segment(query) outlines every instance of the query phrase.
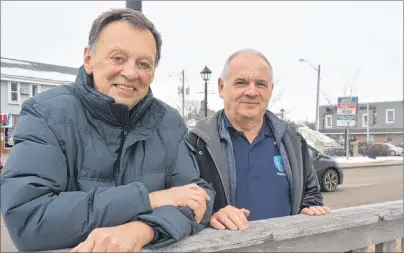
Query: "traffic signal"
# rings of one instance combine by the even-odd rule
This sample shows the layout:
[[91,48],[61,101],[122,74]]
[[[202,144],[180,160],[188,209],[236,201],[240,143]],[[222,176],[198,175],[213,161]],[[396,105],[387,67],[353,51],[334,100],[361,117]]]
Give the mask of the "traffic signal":
[[377,122],[377,118],[378,116],[377,112],[376,107],[373,107],[373,124],[374,126]]

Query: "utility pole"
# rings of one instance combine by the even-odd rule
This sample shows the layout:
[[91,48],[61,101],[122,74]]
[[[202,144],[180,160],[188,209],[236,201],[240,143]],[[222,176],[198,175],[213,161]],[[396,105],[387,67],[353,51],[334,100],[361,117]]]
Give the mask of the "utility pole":
[[126,0],[126,8],[129,8],[142,12],[142,1],[136,0]]
[[367,103],[367,143],[371,142],[370,141],[370,133],[369,128],[370,130],[369,114],[369,103]]
[[186,71],[182,70],[182,115],[185,120],[185,74],[184,72]]
[[316,120],[315,122],[316,126],[316,130],[319,131],[319,104],[320,88],[320,84],[321,66],[319,63],[317,70],[317,86],[316,103]]

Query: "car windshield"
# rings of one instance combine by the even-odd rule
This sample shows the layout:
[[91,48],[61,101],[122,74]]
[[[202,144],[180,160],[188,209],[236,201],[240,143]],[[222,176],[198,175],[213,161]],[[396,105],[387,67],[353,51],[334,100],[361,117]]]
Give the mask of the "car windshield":
[[389,143],[386,143],[387,146],[391,148],[395,148],[397,147]]

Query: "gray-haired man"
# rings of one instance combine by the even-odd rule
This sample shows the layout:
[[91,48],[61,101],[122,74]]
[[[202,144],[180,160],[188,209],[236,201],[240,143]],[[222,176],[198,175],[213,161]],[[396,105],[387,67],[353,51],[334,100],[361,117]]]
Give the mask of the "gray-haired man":
[[75,85],[63,85],[40,94],[28,100],[23,104],[19,123],[16,127],[14,138],[15,144],[2,174],[1,187],[2,195],[1,210],[12,239],[19,250],[33,251],[72,248],[72,252],[98,252],[139,251],[146,245],[161,247],[182,239],[201,230],[208,224],[212,211],[214,190],[199,177],[198,168],[190,148],[184,140],[187,130],[185,123],[174,109],[153,97],[150,87],[160,56],[162,40],[154,25],[141,13],[127,8],[102,13],[93,23],[90,34],[89,44],[84,53],[84,65],[80,68]]

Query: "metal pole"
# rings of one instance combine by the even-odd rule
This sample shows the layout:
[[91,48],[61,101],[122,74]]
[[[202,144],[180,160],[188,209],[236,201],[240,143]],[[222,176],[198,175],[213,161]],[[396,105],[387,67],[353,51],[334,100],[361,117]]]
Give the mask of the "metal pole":
[[317,74],[318,74],[317,79],[317,87],[316,104],[316,118],[315,122],[316,126],[316,130],[319,131],[319,105],[320,83],[320,74],[321,68],[320,64],[318,65]]
[[182,70],[182,115],[184,119],[185,117],[185,77],[184,70]]
[[142,12],[142,1],[134,0],[126,0],[126,8],[129,8]]
[[207,96],[207,81],[205,81],[205,117],[207,117],[207,103],[208,105]]
[[367,143],[371,142],[370,141],[370,129],[369,114],[369,103],[367,103]]

